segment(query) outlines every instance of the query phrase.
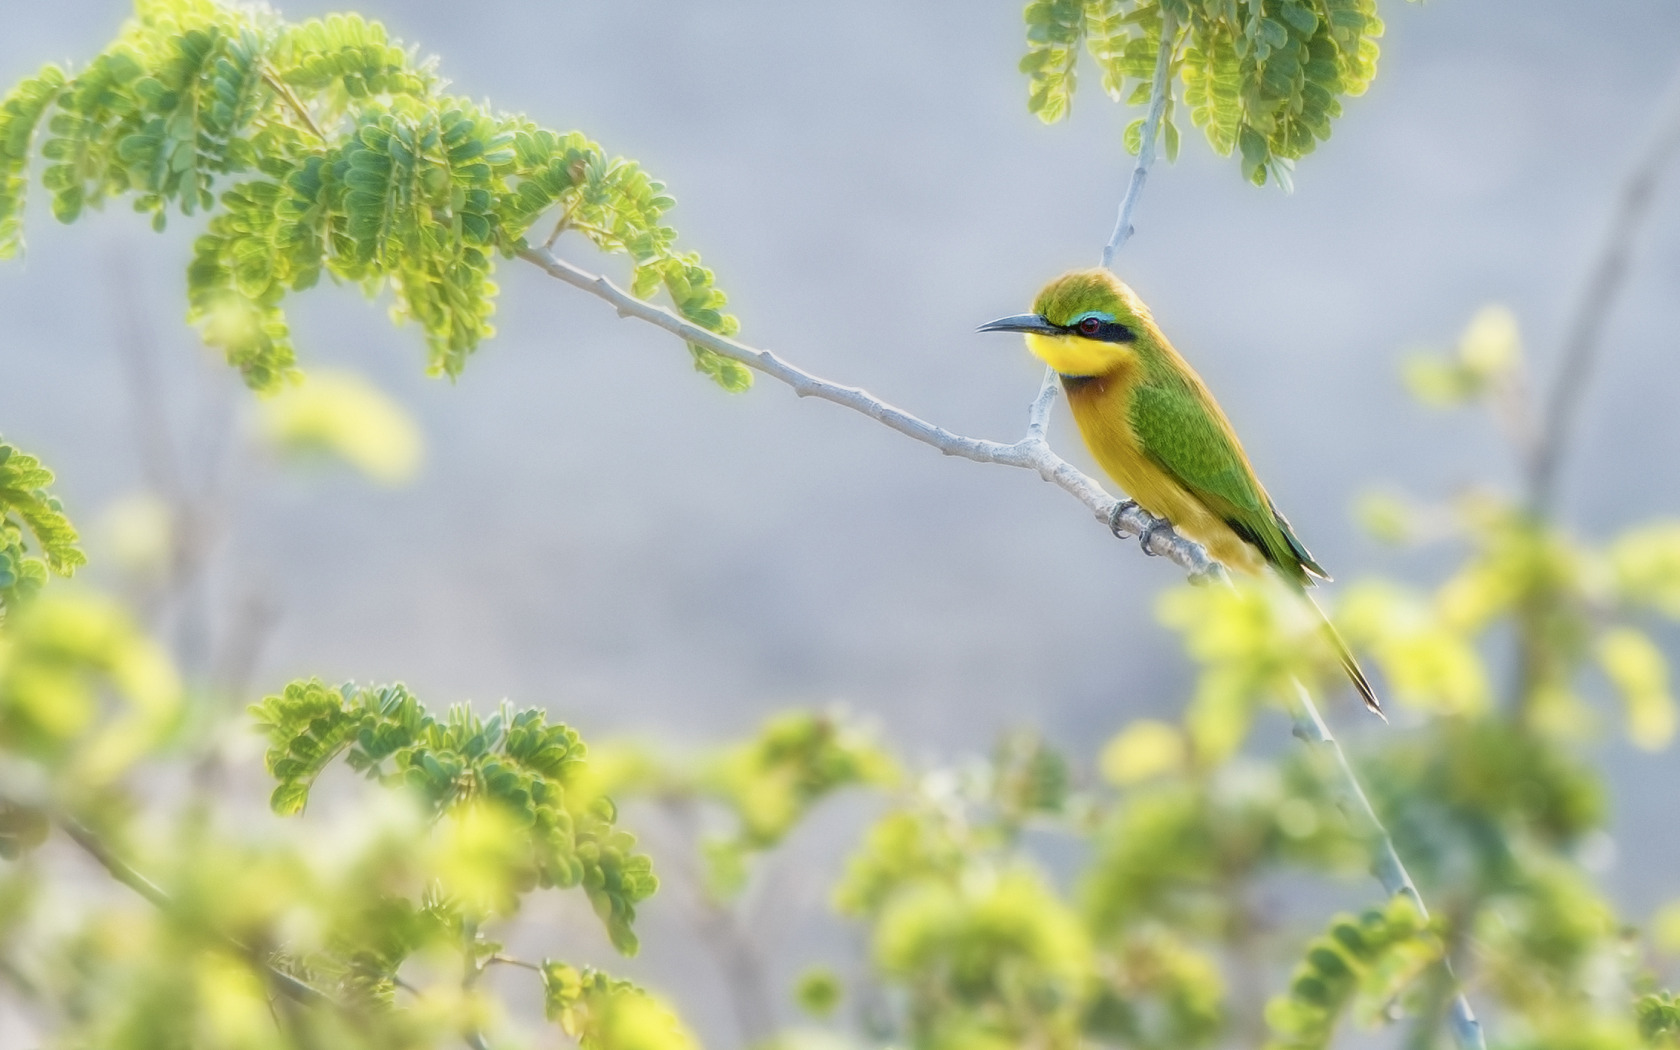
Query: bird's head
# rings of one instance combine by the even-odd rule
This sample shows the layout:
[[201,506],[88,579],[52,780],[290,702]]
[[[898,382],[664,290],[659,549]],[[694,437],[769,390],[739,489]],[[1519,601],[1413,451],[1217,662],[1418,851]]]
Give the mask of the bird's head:
[[981,326],[979,331],[1009,331],[1025,333],[1028,349],[1064,376],[1097,376],[1111,372],[1137,357],[1139,338],[1152,339],[1155,327],[1146,307],[1130,288],[1104,268],[1071,271],[1053,280],[1036,297],[1033,313],[1001,318]]

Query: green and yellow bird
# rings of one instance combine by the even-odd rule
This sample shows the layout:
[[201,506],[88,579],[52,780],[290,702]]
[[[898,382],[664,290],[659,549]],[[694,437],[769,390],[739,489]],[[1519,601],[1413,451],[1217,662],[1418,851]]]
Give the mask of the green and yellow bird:
[[1076,270],[1055,279],[1038,294],[1033,313],[1002,318],[981,326],[980,331],[1022,332],[1029,350],[1059,373],[1074,419],[1095,460],[1138,506],[1202,545],[1227,568],[1258,575],[1267,564],[1306,599],[1318,615],[1342,665],[1369,709],[1382,716],[1380,701],[1349,648],[1305,590],[1316,581],[1331,579],[1299,540],[1263,488],[1228,419],[1200,377],[1164,336],[1139,296],[1107,269]]

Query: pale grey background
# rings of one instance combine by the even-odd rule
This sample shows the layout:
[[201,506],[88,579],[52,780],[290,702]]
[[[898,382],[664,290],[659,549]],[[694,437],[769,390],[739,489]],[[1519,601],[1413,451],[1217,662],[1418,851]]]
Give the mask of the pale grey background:
[[[374,375],[422,418],[430,459],[416,486],[386,493],[344,476],[252,481],[240,506],[227,585],[272,588],[283,614],[256,678],[264,689],[297,674],[409,681],[427,699],[540,702],[590,735],[633,729],[683,739],[727,736],[784,704],[841,702],[875,717],[910,753],[950,755],[985,746],[1002,727],[1038,724],[1083,760],[1127,717],[1172,709],[1184,694],[1189,668],[1148,610],[1177,570],[1112,541],[1072,499],[1023,473],[947,460],[864,419],[769,384],[732,398],[690,372],[680,345],[525,267],[504,267],[500,331],[454,384],[422,377],[422,340],[347,289],[311,292],[294,309],[303,362],[344,363]],[[1128,167],[1117,143],[1126,119],[1087,76],[1070,123],[1046,129],[1025,111],[1018,2],[380,2],[356,5],[432,53],[460,91],[594,137],[664,177],[680,201],[671,221],[717,271],[750,340],[968,434],[1015,438],[1040,374],[1013,339],[974,335],[977,322],[1019,310],[1058,269],[1095,262]],[[1511,304],[1543,369],[1626,164],[1680,55],[1680,5],[1629,1],[1383,4],[1389,24],[1378,81],[1298,170],[1294,195],[1248,186],[1192,132],[1178,165],[1156,169],[1120,267],[1221,397],[1275,497],[1325,564],[1345,579],[1385,570],[1427,580],[1441,554],[1394,555],[1360,534],[1347,508],[1374,483],[1440,498],[1466,482],[1514,478],[1492,428],[1482,417],[1426,413],[1399,389],[1395,366],[1404,347],[1449,341],[1483,302]],[[0,266],[0,428],[57,469],[68,505],[84,523],[140,477],[115,286],[133,282],[170,372],[170,412],[185,431],[200,392],[179,289],[191,242],[184,227],[158,238],[120,208],[72,228],[58,228],[35,201],[26,260]],[[1645,237],[1564,482],[1565,518],[1586,530],[1677,511],[1680,192],[1668,185]],[[1680,891],[1680,838],[1669,811],[1678,759],[1634,753],[1612,739],[1620,858],[1611,880],[1634,916]],[[46,59],[85,60],[113,34],[126,6],[113,0],[8,5],[0,77],[8,85]],[[691,986],[680,995],[717,1032],[717,1002]],[[1358,733],[1374,729],[1345,703],[1334,720]],[[337,5],[284,3],[296,19]],[[1086,464],[1062,418],[1058,443]]]

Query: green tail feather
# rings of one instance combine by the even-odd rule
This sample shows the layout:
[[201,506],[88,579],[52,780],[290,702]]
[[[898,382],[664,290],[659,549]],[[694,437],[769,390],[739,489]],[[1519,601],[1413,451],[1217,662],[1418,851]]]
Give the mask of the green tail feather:
[[1335,650],[1341,665],[1369,710],[1387,722],[1380,700],[1349,647],[1322,609],[1309,593],[1303,589],[1301,593],[1320,619],[1324,635]]

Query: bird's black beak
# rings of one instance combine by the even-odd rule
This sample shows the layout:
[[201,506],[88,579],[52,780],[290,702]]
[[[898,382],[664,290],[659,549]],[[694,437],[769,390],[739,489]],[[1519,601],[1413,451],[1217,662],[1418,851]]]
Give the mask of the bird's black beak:
[[1046,335],[1060,335],[1065,334],[1063,329],[1051,323],[1040,314],[1023,314],[1000,318],[981,325],[976,331],[991,332],[995,331],[1028,333]]

